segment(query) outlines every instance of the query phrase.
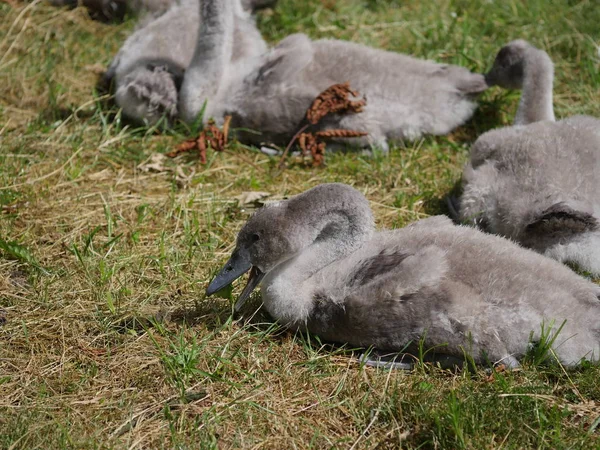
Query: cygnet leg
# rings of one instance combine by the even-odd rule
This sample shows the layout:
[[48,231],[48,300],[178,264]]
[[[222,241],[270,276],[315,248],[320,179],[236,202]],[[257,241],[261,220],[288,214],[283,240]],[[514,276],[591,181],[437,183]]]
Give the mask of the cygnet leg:
[[372,353],[362,353],[358,359],[360,363],[370,367],[399,370],[412,370],[414,366],[414,358],[410,355],[401,353],[388,355],[380,355],[370,352]]
[[[405,370],[413,370],[416,359],[414,355],[403,353],[379,354],[375,352],[368,353],[363,353],[359,358],[359,362],[371,367]],[[462,368],[464,365],[464,359],[449,355],[441,354],[426,354],[423,362],[429,363],[442,369],[449,369]],[[514,360],[517,365],[519,364]]]
[[496,366],[500,365],[504,365],[506,369],[512,370],[521,367],[520,363],[519,363],[515,357],[511,355],[508,355],[503,358],[495,363],[494,365]]

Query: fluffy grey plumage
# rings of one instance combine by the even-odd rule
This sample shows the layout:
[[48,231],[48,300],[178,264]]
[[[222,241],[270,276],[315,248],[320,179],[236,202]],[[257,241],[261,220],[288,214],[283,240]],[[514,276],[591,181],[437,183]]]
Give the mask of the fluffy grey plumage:
[[[116,103],[122,108],[125,116],[150,125],[155,124],[162,116],[172,120],[177,116],[179,90],[184,72],[190,62],[196,45],[199,20],[198,0],[180,0],[174,2],[166,12],[157,16],[149,15],[141,19],[137,30],[129,37],[111,63],[106,74],[106,82],[114,85]],[[230,56],[230,64],[236,64],[244,58],[255,57],[266,52],[267,47],[256,27],[250,14],[242,9],[240,1],[236,0],[233,22],[233,39],[236,47]],[[265,4],[265,0],[247,0],[243,3],[253,7]]]
[[584,358],[599,360],[600,353],[600,288],[556,262],[499,237],[483,233],[470,227],[457,226],[444,216],[431,217],[394,231],[375,232],[368,201],[355,189],[343,184],[324,184],[288,200],[267,206],[256,212],[240,231],[233,256],[209,287],[208,293],[215,292],[253,266],[251,275],[264,274],[261,290],[265,308],[281,323],[295,329],[306,329],[330,341],[394,351],[413,349],[422,338],[427,348],[436,347],[438,354],[460,358],[468,351],[477,362],[502,362],[513,368],[527,351],[530,333],[538,340],[542,324],[556,328],[567,321],[552,347],[561,363],[572,366]]
[[234,51],[232,23],[234,0],[201,0],[202,21],[194,57],[185,75],[180,96],[180,113],[184,120],[192,123],[207,101],[205,118],[214,117],[218,123],[227,115],[233,115],[233,128],[246,128],[262,133],[240,134],[240,139],[252,143],[269,142],[285,144],[298,129],[306,110],[317,95],[332,84],[349,81],[352,87],[367,97],[367,105],[363,113],[334,117],[323,124],[323,128],[344,128],[368,132],[367,138],[351,140],[358,146],[374,145],[386,149],[389,140],[413,139],[425,134],[445,134],[469,119],[477,106],[472,97],[488,88],[482,75],[472,73],[463,67],[439,64],[344,41],[334,40],[311,41],[305,34],[290,35],[265,55],[246,60],[241,64],[232,64],[231,52]]
[[575,263],[591,273],[600,274],[600,190],[600,120],[591,117],[577,116],[555,122],[552,110],[552,64],[547,54],[523,41],[510,42],[500,52],[487,79],[504,87],[523,88],[523,93],[515,121],[517,125],[487,132],[478,139],[472,147],[470,160],[463,173],[464,192],[460,201],[459,214],[462,221],[476,224],[487,230],[513,239],[526,246],[560,261]]

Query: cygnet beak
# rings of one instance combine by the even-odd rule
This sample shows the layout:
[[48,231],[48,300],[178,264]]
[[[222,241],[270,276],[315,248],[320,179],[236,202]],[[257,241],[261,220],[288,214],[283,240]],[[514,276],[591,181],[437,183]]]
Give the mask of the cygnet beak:
[[265,274],[260,271],[256,266],[252,266],[249,276],[248,281],[244,289],[240,295],[235,305],[234,310],[236,313],[240,310],[246,301],[254,290],[264,278]]
[[208,296],[212,295],[220,290],[233,283],[237,279],[252,268],[249,255],[246,251],[241,251],[236,249],[228,261],[211,282],[208,287],[206,293]]
[[243,250],[235,250],[229,260],[210,283],[206,291],[207,296],[212,295],[227,286],[247,272],[251,270],[249,279],[247,284],[239,298],[235,306],[236,313],[241,308],[252,292],[261,281],[264,275],[258,268],[252,266],[249,254]]
[[487,72],[489,73],[484,74],[484,78],[486,83],[488,86],[489,87],[495,86],[497,81],[495,73],[493,71]]

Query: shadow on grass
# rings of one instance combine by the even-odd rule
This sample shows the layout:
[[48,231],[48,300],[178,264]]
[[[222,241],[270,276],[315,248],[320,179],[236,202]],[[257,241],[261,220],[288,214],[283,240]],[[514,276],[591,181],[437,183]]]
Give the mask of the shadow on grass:
[[93,117],[95,113],[94,111],[86,110],[77,110],[77,108],[73,106],[67,107],[54,107],[50,106],[41,111],[38,116],[38,122],[41,124],[51,124],[57,121],[64,121],[73,116],[75,116],[80,119],[89,119]]
[[448,135],[448,139],[458,144],[471,144],[475,142],[480,135],[490,130],[508,125],[506,115],[503,111],[503,107],[508,103],[507,97],[512,94],[508,91],[503,91],[499,90],[496,92],[492,92],[478,100],[478,108],[472,118],[465,124],[458,128]]
[[227,304],[225,300],[215,298],[215,299],[206,298],[201,301],[196,302],[193,307],[188,307],[184,306],[171,312],[169,320],[178,324],[192,326],[202,324],[209,330],[213,331],[222,327],[224,323],[228,321],[231,315],[231,307]]
[[437,196],[423,199],[423,209],[426,214],[431,215],[445,215],[452,219],[454,223],[459,223],[457,206],[457,201],[460,197],[462,193],[462,180],[458,179],[450,190],[442,197]]

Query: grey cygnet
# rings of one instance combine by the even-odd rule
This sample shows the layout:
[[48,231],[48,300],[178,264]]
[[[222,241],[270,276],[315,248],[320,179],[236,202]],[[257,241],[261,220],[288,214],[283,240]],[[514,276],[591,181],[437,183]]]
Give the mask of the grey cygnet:
[[369,202],[359,191],[345,184],[323,184],[290,199],[266,206],[255,213],[239,232],[236,247],[230,259],[210,283],[206,294],[214,294],[250,270],[250,278],[236,305],[238,310],[259,284],[265,309],[280,323],[292,329],[308,330],[325,340],[386,351],[415,351],[418,343],[435,350],[436,354],[460,359],[468,352],[477,363],[501,363],[515,368],[530,346],[530,332],[537,341],[543,325],[554,333],[565,323],[551,348],[562,365],[576,365],[583,357],[596,362],[600,357],[600,287],[578,275],[561,264],[503,238],[481,232],[471,227],[454,225],[448,217],[438,216],[419,221],[401,229],[376,232]]
[[558,261],[573,263],[593,274],[600,275],[600,120],[587,116],[577,116],[555,121],[552,103],[553,65],[547,53],[522,40],[516,40],[501,49],[487,78],[489,83],[507,88],[522,89],[522,96],[513,126],[490,131],[479,137],[472,147],[470,159],[463,172],[463,193],[459,202],[458,213],[461,222],[474,224],[487,231],[507,237]]

